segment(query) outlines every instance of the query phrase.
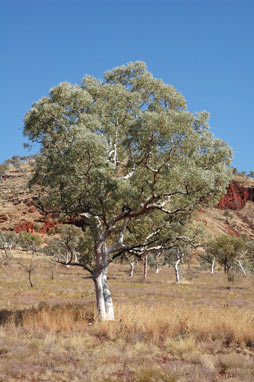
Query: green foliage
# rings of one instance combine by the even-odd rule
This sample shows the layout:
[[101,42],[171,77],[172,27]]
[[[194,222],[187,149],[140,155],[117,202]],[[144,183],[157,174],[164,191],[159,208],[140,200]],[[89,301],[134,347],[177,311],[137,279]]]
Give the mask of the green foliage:
[[32,251],[33,254],[39,250],[41,243],[41,238],[37,235],[31,234],[27,232],[20,232],[18,238],[18,242],[20,246],[24,249],[26,249]]
[[[209,114],[205,112],[194,114],[187,110],[185,99],[174,87],[154,78],[147,70],[144,62],[135,62],[114,69],[105,73],[104,81],[100,81],[91,76],[85,76],[80,86],[65,82],[51,89],[48,97],[44,97],[37,101],[26,115],[24,133],[30,140],[41,144],[41,155],[37,158],[35,172],[30,186],[43,185],[47,191],[40,202],[45,209],[64,215],[83,219],[83,229],[86,233],[82,238],[83,264],[95,265],[95,257],[111,254],[111,258],[102,260],[105,266],[122,247],[124,251],[123,238],[129,247],[144,243],[149,235],[159,227],[167,227],[179,224],[204,203],[209,204],[216,203],[225,189],[231,177],[231,169],[226,167],[230,164],[232,152],[225,142],[212,136],[208,124]],[[101,266],[102,261],[97,261],[97,266]]]
[[245,258],[245,264],[249,271],[252,273],[254,272],[254,240],[247,240],[246,243],[246,248],[247,252]]
[[241,255],[245,248],[245,243],[242,238],[224,235],[218,237],[214,240],[210,241],[207,246],[207,252],[214,257],[219,264],[223,267],[225,273],[228,274],[235,264],[237,259],[239,259]]
[[2,253],[2,263],[3,265],[7,265],[11,257],[11,252],[15,247],[18,243],[18,234],[15,233],[17,232],[11,231],[7,231],[5,232],[0,230],[0,249]]
[[92,270],[94,267],[94,260],[93,251],[91,254],[91,235],[86,232],[84,233],[81,228],[77,227],[74,225],[67,224],[65,225],[59,225],[50,231],[51,238],[47,240],[47,245],[43,248],[44,252],[50,256],[55,260],[59,262],[67,264],[75,262],[87,267]]
[[200,253],[199,258],[201,267],[204,269],[208,269],[208,266],[210,269],[214,261],[215,257],[214,255],[208,252],[202,252],[204,253]]
[[18,238],[19,236],[13,231],[4,231],[0,230],[0,249],[4,250],[5,248],[10,249],[14,247],[18,242]]

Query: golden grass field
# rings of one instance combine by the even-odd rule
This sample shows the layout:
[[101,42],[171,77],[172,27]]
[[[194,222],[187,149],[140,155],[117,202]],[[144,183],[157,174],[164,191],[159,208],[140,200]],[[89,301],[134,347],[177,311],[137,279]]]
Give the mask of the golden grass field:
[[79,267],[70,268],[50,263],[47,258],[39,257],[35,259],[35,269],[32,274],[33,288],[30,287],[26,267],[29,263],[29,256],[16,256],[11,259],[8,265],[1,265],[0,294],[0,382],[39,382],[43,381],[54,382],[178,382],[232,381],[254,382],[254,276],[250,275],[246,278],[239,277],[234,283],[229,284],[221,271],[217,271],[214,275],[193,266],[182,269],[183,281],[179,286],[175,283],[173,270],[165,267],[157,275],[153,269],[149,269],[148,280],[145,284],[142,279],[143,270],[141,265],[137,267],[133,280],[128,277],[128,264],[111,264],[109,271],[109,283],[115,304],[116,322],[100,322],[96,321],[95,296],[93,283],[88,274]]

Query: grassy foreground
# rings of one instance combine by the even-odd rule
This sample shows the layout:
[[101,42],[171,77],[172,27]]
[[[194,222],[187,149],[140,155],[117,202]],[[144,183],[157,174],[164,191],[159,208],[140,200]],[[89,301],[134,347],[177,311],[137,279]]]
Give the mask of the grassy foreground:
[[8,265],[1,267],[0,293],[0,382],[18,381],[31,382],[50,381],[125,382],[175,382],[232,381],[254,382],[254,300],[252,275],[228,285],[221,271],[213,275],[194,269],[184,271],[184,282],[180,285],[175,285],[173,271],[166,268],[155,274],[154,270],[150,270],[148,282],[142,283],[142,267],[138,268],[132,280],[128,278],[128,266],[119,264],[111,265],[109,282],[115,302],[116,321],[112,323],[100,323],[96,321],[93,285],[87,274],[80,269],[51,265],[43,257],[35,260],[35,270],[32,274],[34,288],[30,287],[26,270],[29,258],[18,259],[13,258]]

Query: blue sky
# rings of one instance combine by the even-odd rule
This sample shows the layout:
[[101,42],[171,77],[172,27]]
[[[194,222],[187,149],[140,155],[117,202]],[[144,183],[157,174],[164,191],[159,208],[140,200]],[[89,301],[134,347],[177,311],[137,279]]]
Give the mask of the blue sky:
[[215,136],[224,139],[234,149],[234,160],[232,165],[240,170],[254,170],[254,164],[252,158],[254,138],[254,0],[0,0],[0,44],[1,48],[0,73],[1,78],[0,97],[0,163],[14,155],[29,155],[28,151],[23,149],[23,119],[33,102],[48,94],[50,88],[65,80],[77,84],[85,74],[91,74],[102,79],[105,71],[131,61],[143,60],[155,77],[160,78],[173,85],[185,96],[189,109],[194,112],[207,109],[211,114],[210,125]]

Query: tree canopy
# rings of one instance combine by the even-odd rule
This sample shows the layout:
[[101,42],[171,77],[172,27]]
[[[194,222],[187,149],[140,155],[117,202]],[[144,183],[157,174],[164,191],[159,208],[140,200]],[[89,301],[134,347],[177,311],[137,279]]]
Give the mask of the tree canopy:
[[46,191],[41,201],[41,208],[70,217],[83,218],[83,229],[87,236],[87,257],[91,263],[91,253],[95,263],[90,270],[95,281],[105,273],[108,265],[113,258],[125,251],[149,243],[148,237],[156,241],[156,235],[162,227],[176,221],[180,223],[203,204],[216,203],[228,184],[231,176],[230,164],[232,153],[226,143],[219,139],[215,139],[209,129],[209,115],[206,111],[195,114],[188,111],[184,97],[172,86],[154,78],[147,70],[144,62],[134,62],[114,69],[105,73],[104,80],[99,80],[91,76],[84,76],[81,85],[75,85],[65,82],[51,89],[48,96],[37,101],[26,115],[24,133],[33,142],[40,142],[41,148],[31,185],[44,186]]
[[229,274],[230,270],[239,259],[240,262],[241,255],[245,248],[245,243],[243,239],[239,237],[232,237],[228,235],[221,235],[215,239],[210,241],[207,246],[207,252],[213,256],[223,268],[225,273]]

